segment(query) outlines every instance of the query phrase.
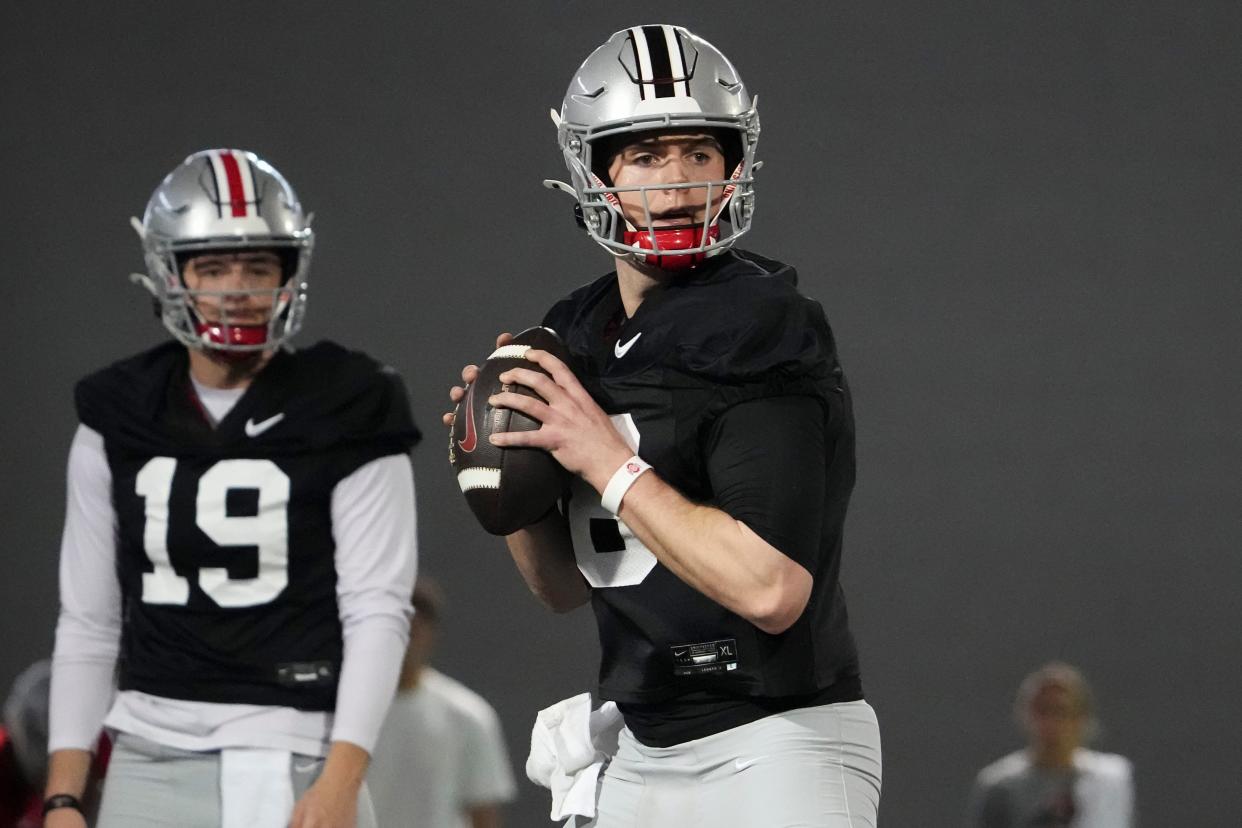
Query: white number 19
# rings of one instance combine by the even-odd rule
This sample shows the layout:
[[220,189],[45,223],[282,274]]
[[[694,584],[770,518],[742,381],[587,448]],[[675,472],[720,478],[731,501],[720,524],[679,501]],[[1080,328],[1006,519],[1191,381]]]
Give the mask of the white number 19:
[[[284,590],[288,581],[287,508],[290,490],[289,477],[270,460],[236,459],[218,461],[197,481],[196,522],[200,530],[220,546],[253,546],[258,548],[258,575],[253,578],[231,579],[224,567],[203,567],[198,572],[198,583],[205,593],[222,607],[246,607],[270,602]],[[147,462],[136,477],[135,490],[145,501],[144,549],[155,570],[142,576],[142,601],[153,604],[185,605],[189,598],[189,581],[172,568],[167,545],[171,486],[177,463],[176,458],[156,457]],[[258,511],[254,516],[229,516],[226,510],[227,493],[236,489],[258,490]]]

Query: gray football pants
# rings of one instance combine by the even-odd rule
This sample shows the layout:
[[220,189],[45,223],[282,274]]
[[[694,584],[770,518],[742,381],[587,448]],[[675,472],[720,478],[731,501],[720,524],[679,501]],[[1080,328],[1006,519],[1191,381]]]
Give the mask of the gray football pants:
[[[197,752],[168,747],[134,735],[117,734],[107,771],[97,828],[221,828],[220,756],[219,752]],[[290,779],[295,799],[300,797],[318,777],[323,765],[323,758],[292,754]],[[357,828],[376,828],[376,821],[365,784],[359,796]]]
[[627,729],[622,731],[618,751],[601,776],[597,789],[597,815],[593,821],[575,817],[565,823],[566,828],[875,828],[881,788],[881,755],[878,723],[873,709],[864,700],[800,709],[767,717],[714,735],[667,748],[648,747],[636,741]]

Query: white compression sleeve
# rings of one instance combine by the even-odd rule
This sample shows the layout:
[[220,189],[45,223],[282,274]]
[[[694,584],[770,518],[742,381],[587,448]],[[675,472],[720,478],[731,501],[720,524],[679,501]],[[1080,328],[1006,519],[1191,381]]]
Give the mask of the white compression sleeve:
[[332,496],[332,524],[336,543],[337,597],[345,644],[331,739],[349,741],[371,752],[395,691],[409,635],[410,599],[417,567],[415,496],[412,470],[408,456],[402,454],[383,457],[361,467],[337,485]]
[[66,512],[60,552],[60,612],[56,631],[50,699],[49,751],[68,748],[91,749],[99,736],[101,725],[114,694],[113,677],[119,646],[121,626],[121,600],[115,565],[115,515],[111,498],[111,477],[101,434],[80,424],[71,444],[68,462]]

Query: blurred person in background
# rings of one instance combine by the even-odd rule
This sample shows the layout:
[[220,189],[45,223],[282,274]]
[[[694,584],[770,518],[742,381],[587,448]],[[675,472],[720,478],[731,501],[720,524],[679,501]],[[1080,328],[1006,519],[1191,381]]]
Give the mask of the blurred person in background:
[[979,771],[970,800],[968,828],[1132,828],[1136,825],[1131,762],[1122,756],[1090,750],[1084,746],[1099,732],[1091,690],[1080,671],[1066,663],[1052,662],[1029,674],[1020,685],[1015,704],[1015,716],[1029,739],[1027,746],[996,761]]
[[[48,759],[48,719],[51,660],[42,659],[27,667],[14,681],[3,705],[0,723],[0,828],[37,828],[42,822],[43,790],[47,775]],[[110,744],[106,736],[101,735],[94,751],[95,757],[83,802],[84,812],[92,817],[97,809],[100,783],[106,768]]]
[[487,701],[466,686],[429,666],[444,603],[440,587],[429,578],[420,577],[411,597],[415,612],[410,627],[410,638],[395,699],[389,711],[374,752],[368,779],[379,826],[392,828],[497,828],[501,825],[501,806],[514,798],[515,784],[497,713]]

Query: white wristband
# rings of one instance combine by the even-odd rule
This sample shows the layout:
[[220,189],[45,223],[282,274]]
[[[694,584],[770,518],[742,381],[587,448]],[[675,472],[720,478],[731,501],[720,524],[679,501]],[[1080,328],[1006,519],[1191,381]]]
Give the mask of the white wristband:
[[620,510],[622,499],[641,474],[652,467],[635,454],[625,461],[612,475],[601,496],[601,506],[616,516]]

